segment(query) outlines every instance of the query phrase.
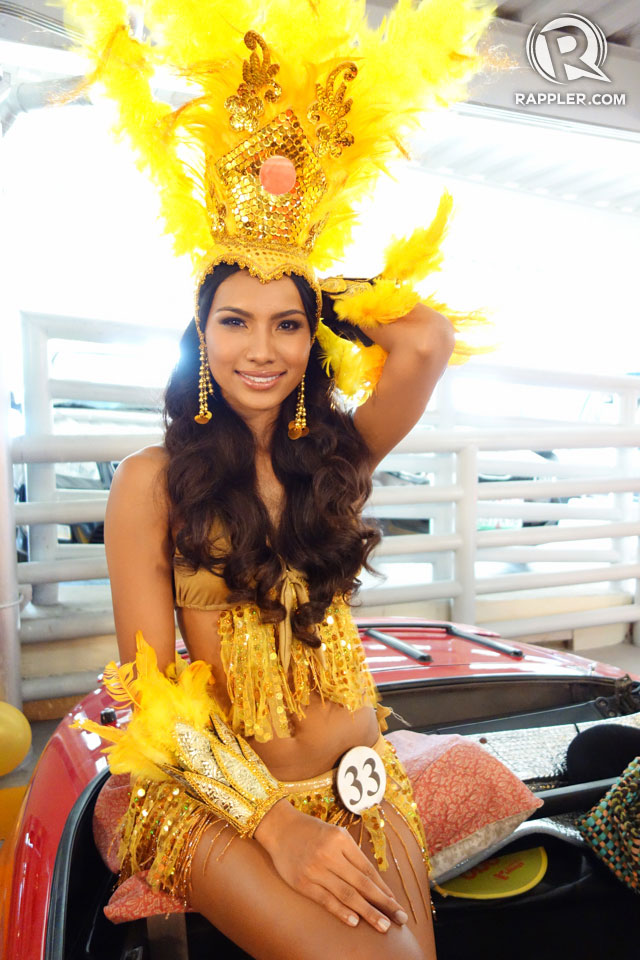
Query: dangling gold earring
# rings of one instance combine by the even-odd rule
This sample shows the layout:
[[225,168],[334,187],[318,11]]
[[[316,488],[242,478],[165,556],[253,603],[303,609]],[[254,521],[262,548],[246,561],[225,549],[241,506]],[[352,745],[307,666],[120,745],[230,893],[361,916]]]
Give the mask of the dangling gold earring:
[[[289,422],[288,427],[288,438],[294,440],[308,435],[309,431],[306,421],[306,412],[304,404],[305,379],[306,371],[299,385],[296,409],[295,419]],[[315,331],[311,338],[311,348],[316,337]]]
[[299,385],[295,419],[289,422],[288,427],[288,438],[294,440],[305,436],[310,432],[306,424],[306,413],[304,402],[305,374]]
[[199,349],[200,355],[199,388],[199,409],[198,413],[194,418],[195,422],[202,425],[207,424],[213,415],[208,408],[208,404],[207,395],[214,395],[205,342],[198,327],[198,332],[200,339],[200,345]]

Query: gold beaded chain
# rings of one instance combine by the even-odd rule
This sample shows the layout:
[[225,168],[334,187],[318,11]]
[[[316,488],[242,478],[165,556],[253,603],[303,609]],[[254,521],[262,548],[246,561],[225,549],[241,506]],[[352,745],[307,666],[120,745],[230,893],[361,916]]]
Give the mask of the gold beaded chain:
[[304,396],[305,376],[304,374],[299,386],[296,410],[295,419],[289,422],[288,427],[288,435],[289,439],[295,440],[309,434],[309,429],[306,423],[306,412],[304,404]]
[[199,409],[198,414],[193,418],[197,423],[203,425],[210,421],[212,414],[208,408],[207,394],[214,396],[213,388],[204,339],[201,336],[199,349],[200,355],[199,388]]

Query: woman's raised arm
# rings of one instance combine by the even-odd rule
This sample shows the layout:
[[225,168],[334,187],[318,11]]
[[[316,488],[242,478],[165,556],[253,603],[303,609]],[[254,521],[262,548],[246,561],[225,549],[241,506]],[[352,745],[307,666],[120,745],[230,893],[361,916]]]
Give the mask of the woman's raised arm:
[[354,413],[353,422],[371,450],[371,470],[391,451],[419,420],[425,409],[436,384],[446,367],[455,345],[454,329],[448,319],[425,304],[419,303],[408,315],[392,322],[365,329],[366,334],[388,353],[378,384],[373,394]]
[[119,465],[114,476],[105,515],[104,537],[111,588],[115,623],[121,662],[134,661],[136,652],[135,631],[141,630],[145,639],[156,651],[160,670],[173,662],[175,654],[175,629],[172,578],[171,542],[168,517],[168,503],[165,480],[166,455],[160,446],[149,446],[127,457]]

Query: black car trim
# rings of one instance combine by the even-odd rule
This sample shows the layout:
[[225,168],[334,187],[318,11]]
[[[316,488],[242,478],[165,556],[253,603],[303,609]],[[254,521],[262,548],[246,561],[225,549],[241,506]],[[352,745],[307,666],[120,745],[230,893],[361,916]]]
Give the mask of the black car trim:
[[46,934],[44,960],[63,960],[65,953],[66,917],[68,906],[68,892],[73,850],[78,830],[88,805],[93,802],[110,773],[108,767],[94,777],[84,789],[74,804],[67,818],[59,843],[52,876]]

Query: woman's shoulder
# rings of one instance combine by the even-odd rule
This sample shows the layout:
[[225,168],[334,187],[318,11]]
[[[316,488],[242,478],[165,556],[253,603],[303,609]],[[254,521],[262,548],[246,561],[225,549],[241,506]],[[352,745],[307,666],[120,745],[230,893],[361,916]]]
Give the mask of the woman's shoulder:
[[115,472],[112,482],[111,495],[125,494],[129,496],[133,495],[136,500],[151,497],[154,502],[166,501],[166,472],[169,460],[168,454],[163,445],[157,444],[147,446],[125,457],[119,464]]
[[142,448],[126,456],[119,464],[117,470],[123,473],[146,475],[160,474],[165,472],[169,462],[169,455],[163,444],[153,444]]

